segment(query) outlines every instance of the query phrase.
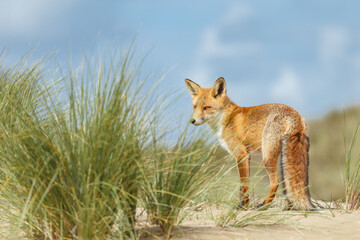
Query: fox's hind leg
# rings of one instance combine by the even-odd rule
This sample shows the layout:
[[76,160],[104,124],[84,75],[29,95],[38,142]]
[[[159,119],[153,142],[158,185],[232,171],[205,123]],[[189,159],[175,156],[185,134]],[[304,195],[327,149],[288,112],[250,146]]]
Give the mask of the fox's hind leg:
[[281,128],[277,122],[273,120],[268,122],[265,127],[263,132],[262,143],[262,153],[263,163],[269,177],[270,183],[270,187],[269,192],[266,198],[263,203],[258,205],[258,207],[268,207],[268,204],[272,202],[275,197],[278,187],[279,183],[279,179],[277,171],[277,162],[279,158],[281,147],[281,136],[279,132]]
[[274,151],[269,153],[269,152],[264,155],[263,156],[263,162],[266,170],[269,177],[270,183],[270,187],[269,192],[266,198],[262,204],[259,206],[265,206],[272,202],[275,197],[278,188],[279,182],[279,180],[277,170],[277,161],[279,157],[279,151]]

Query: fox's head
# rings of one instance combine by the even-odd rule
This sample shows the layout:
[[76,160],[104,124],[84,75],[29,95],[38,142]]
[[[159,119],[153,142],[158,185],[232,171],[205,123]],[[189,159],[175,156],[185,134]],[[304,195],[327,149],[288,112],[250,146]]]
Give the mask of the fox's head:
[[214,119],[222,113],[225,106],[229,99],[226,94],[226,86],[224,78],[219,77],[211,88],[202,88],[197,84],[189,79],[185,79],[185,82],[189,90],[192,97],[193,109],[194,113],[190,121],[193,125],[200,125],[210,120]]

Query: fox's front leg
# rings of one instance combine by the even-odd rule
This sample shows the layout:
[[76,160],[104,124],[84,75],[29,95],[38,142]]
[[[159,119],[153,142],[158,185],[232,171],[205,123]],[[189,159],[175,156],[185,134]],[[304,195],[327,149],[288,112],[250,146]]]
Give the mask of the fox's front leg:
[[237,166],[240,179],[241,186],[240,189],[240,201],[239,208],[242,208],[247,209],[249,205],[248,186],[249,188],[250,167],[250,156],[246,150],[244,149],[238,150],[240,151],[235,151],[234,156],[235,154]]

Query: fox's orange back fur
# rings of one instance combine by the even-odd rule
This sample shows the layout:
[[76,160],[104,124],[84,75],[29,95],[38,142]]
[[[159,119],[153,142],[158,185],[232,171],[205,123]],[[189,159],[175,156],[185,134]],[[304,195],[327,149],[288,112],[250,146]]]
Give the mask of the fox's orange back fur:
[[262,151],[263,162],[270,179],[270,190],[268,195],[262,205],[268,206],[275,196],[279,182],[276,166],[280,155],[281,161],[281,170],[284,180],[284,191],[287,197],[287,209],[310,210],[314,208],[311,202],[308,187],[308,170],[309,160],[308,153],[309,145],[308,130],[304,119],[297,111],[290,107],[282,104],[267,104],[251,107],[241,107],[232,102],[226,93],[226,84],[224,78],[219,78],[215,83],[212,88],[202,88],[197,84],[188,79],[184,80],[191,94],[194,108],[194,112],[191,122],[195,125],[200,125],[206,122],[213,129],[218,137],[221,144],[226,150],[236,158],[242,189],[243,199],[241,205],[246,207],[249,201],[247,192],[249,181],[249,169],[250,153]]

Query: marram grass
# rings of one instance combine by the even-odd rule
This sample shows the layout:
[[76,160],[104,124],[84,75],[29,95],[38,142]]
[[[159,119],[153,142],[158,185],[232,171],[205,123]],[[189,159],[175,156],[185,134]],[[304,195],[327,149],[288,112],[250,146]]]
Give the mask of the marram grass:
[[153,223],[158,224],[165,233],[170,234],[173,226],[180,223],[186,214],[184,208],[207,194],[209,190],[215,183],[220,170],[223,165],[214,155],[215,151],[208,136],[199,132],[189,133],[189,127],[184,127],[177,138],[170,138],[172,144],[166,143],[167,130],[164,119],[166,101],[154,101],[151,90],[147,92],[142,89],[144,82],[139,79],[140,68],[132,59],[132,53],[126,53],[117,58],[101,59],[96,62],[88,61],[75,70],[70,69],[68,75],[60,76],[63,80],[51,86],[45,82],[57,82],[44,73],[44,67],[47,63],[42,61],[28,68],[25,59],[13,67],[2,71],[0,75],[1,85],[0,97],[2,114],[0,118],[0,135],[2,142],[0,149],[1,179],[0,200],[1,222],[4,220],[5,238],[22,239],[137,239],[139,234],[135,231],[136,215],[136,207],[140,204],[144,207]]
[[347,142],[347,139],[344,134],[345,159],[345,177],[344,181],[345,191],[345,205],[347,210],[356,210],[360,208],[360,156],[357,156],[353,153],[357,151],[356,147],[359,143],[358,144],[359,137],[358,135],[360,127],[360,121],[354,130],[350,143]]
[[[139,167],[147,138],[150,117],[147,113],[152,109],[144,109],[146,97],[139,95],[142,83],[138,81],[138,69],[132,65],[129,53],[118,60],[110,59],[108,68],[100,63],[96,67],[90,64],[75,72],[70,71],[68,79],[67,105],[58,105],[59,100],[44,92],[38,97],[44,105],[39,107],[46,111],[46,116],[41,118],[29,107],[23,108],[21,103],[19,109],[15,107],[14,103],[11,99],[3,105],[9,104],[17,121],[15,125],[8,116],[1,115],[1,130],[2,142],[0,154],[2,173],[6,179],[1,186],[2,211],[7,217],[12,230],[25,233],[27,237],[38,239],[77,239],[134,238],[135,213],[140,179]],[[25,76],[19,84],[26,85],[35,84],[37,79]],[[25,93],[23,88],[17,83],[20,92],[12,94],[13,99],[22,97]],[[41,93],[43,89],[36,85],[34,89]],[[35,99],[33,103],[35,108],[39,102]],[[22,69],[15,74],[22,74]]]
[[211,147],[211,142],[208,134],[197,131],[191,132],[187,126],[179,135],[176,143],[172,146],[154,140],[151,156],[144,166],[144,180],[141,192],[141,198],[149,219],[153,223],[159,225],[164,234],[169,238],[174,225],[180,224],[183,219],[186,215],[185,207],[189,207],[204,197],[214,188],[221,179],[222,168],[226,165],[221,160],[216,158],[216,148]]

